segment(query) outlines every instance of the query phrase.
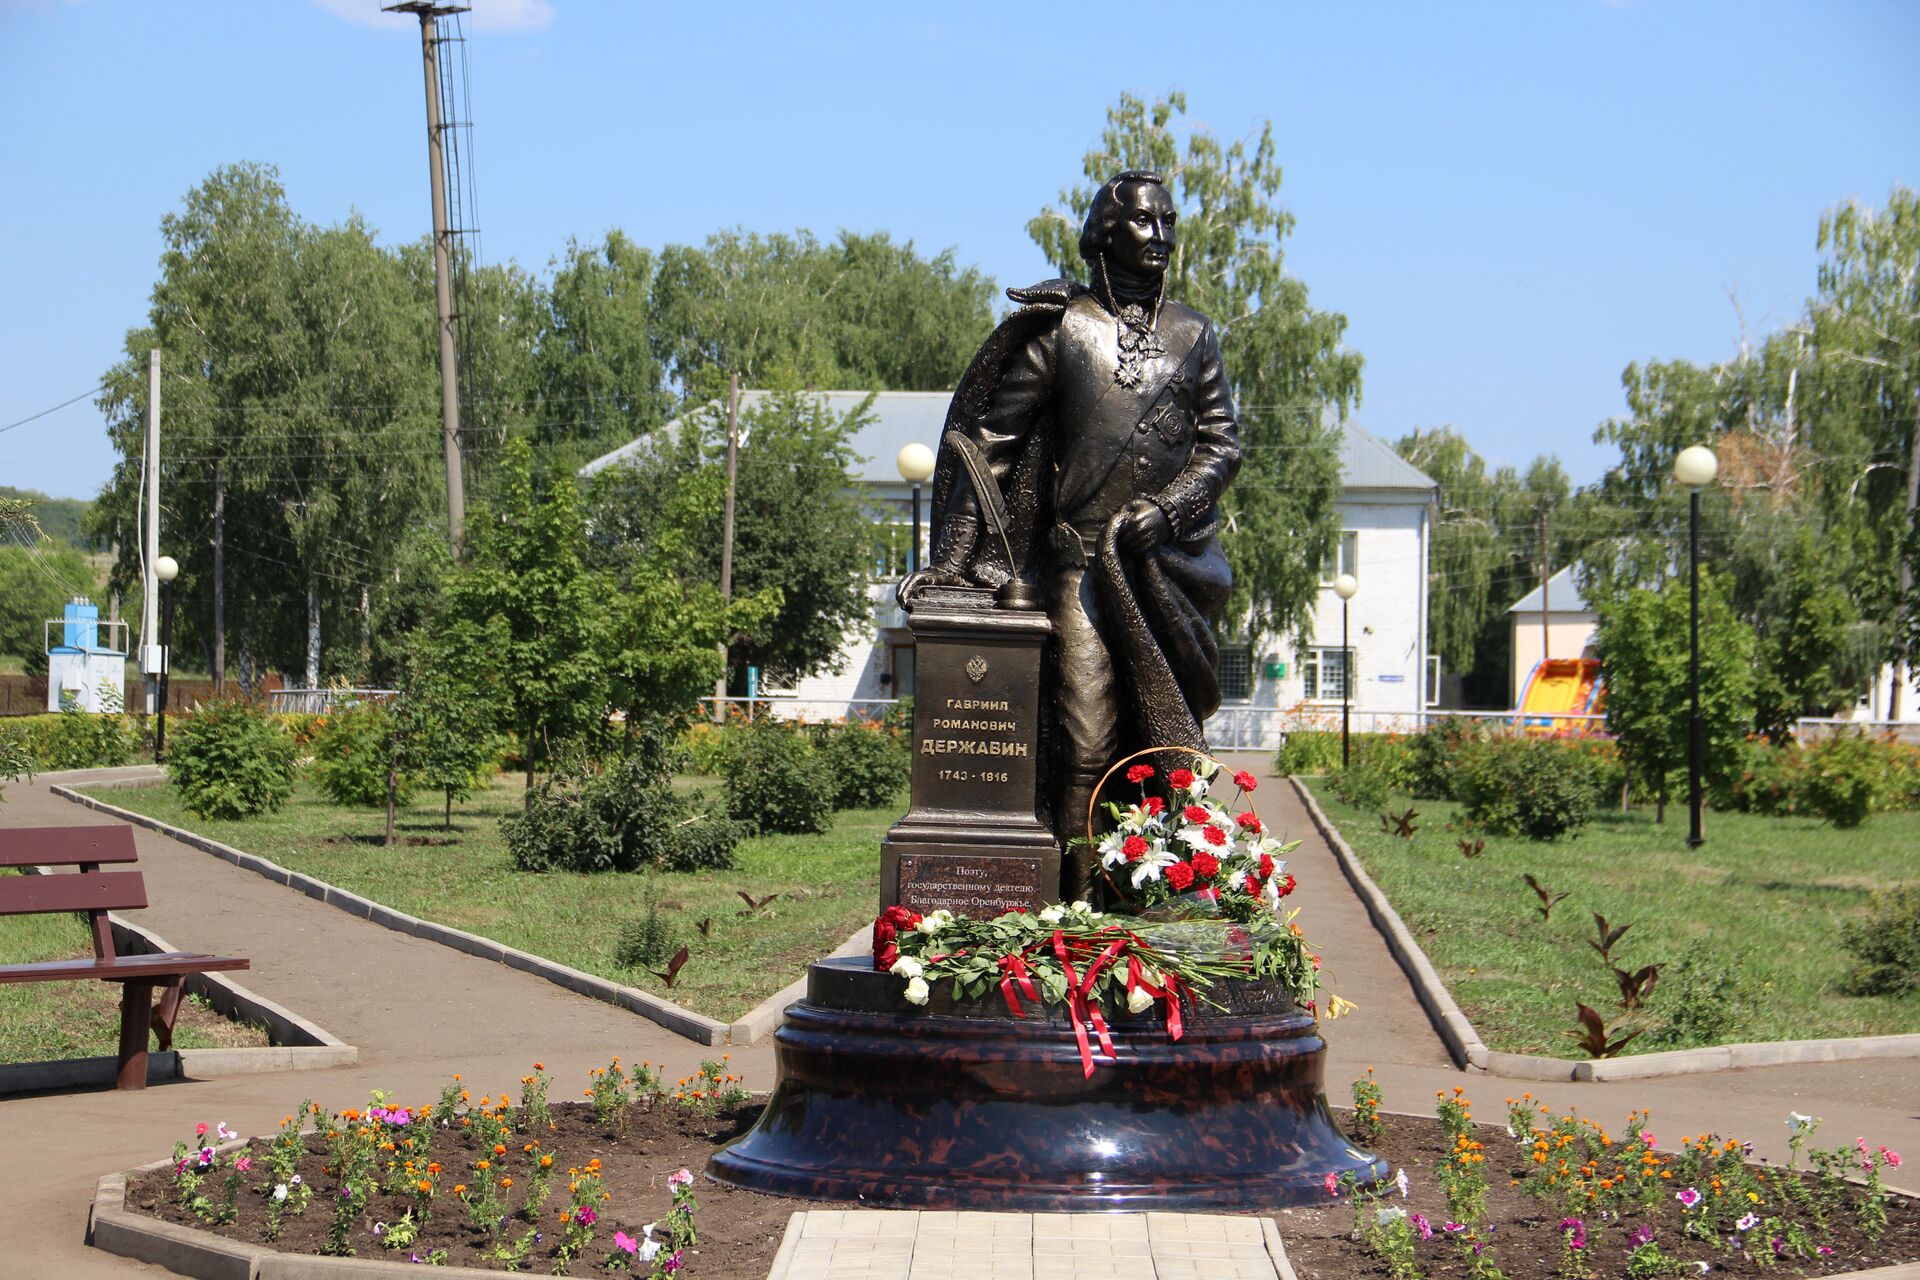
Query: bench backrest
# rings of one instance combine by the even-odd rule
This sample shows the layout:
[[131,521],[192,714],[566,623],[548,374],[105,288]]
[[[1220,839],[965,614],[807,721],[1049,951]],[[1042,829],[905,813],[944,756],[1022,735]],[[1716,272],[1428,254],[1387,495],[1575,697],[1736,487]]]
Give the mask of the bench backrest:
[[45,865],[78,867],[77,873],[0,877],[0,915],[36,914],[66,911],[87,912],[97,958],[114,958],[115,952],[107,911],[147,907],[143,876],[137,871],[100,871],[101,864],[130,864],[137,858],[131,827],[118,825],[80,828],[0,828],[0,868]]

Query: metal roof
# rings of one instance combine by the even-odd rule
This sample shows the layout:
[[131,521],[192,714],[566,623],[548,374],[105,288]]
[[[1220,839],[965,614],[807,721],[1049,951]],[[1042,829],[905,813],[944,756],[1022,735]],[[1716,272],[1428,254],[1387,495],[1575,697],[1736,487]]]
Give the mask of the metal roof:
[[[1592,612],[1591,607],[1584,599],[1578,587],[1572,566],[1557,570],[1549,579],[1547,585],[1547,605],[1549,614]],[[1542,605],[1541,589],[1537,586],[1509,608],[1508,612],[1540,614]]]
[[[862,460],[856,467],[856,478],[870,484],[901,484],[895,461],[899,448],[915,441],[937,449],[952,396],[952,391],[881,391],[828,390],[808,393],[823,398],[831,411],[844,416],[871,395],[870,421],[851,441]],[[1349,490],[1436,490],[1438,484],[1396,453],[1390,446],[1351,422],[1345,423],[1339,447],[1344,487]],[[642,451],[648,438],[641,437],[581,467],[580,474],[589,475]],[[771,394],[756,388],[741,392],[743,414]],[[665,434],[676,431],[682,419],[677,417],[660,428]],[[718,411],[722,402],[710,401],[701,409]]]

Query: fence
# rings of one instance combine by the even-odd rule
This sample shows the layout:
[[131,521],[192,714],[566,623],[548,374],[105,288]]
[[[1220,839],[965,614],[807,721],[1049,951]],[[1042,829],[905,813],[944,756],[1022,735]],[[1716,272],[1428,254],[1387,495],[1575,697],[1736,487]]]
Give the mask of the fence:
[[[38,715],[47,713],[47,677],[12,673],[0,675],[0,716]],[[213,697],[212,680],[170,677],[168,712],[186,712]],[[126,710],[137,714],[145,710],[144,690],[139,676],[130,674],[126,689]],[[228,693],[238,694],[238,683],[229,682]]]
[[384,689],[341,687],[297,687],[274,690],[269,693],[269,706],[273,712],[303,714],[324,714],[336,708],[370,700],[397,698],[398,690]]

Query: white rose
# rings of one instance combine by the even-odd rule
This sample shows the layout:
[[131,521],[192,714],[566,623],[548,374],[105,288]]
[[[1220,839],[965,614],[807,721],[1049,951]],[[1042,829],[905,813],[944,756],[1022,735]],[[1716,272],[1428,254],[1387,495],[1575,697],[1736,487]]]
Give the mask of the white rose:
[[889,971],[893,975],[911,979],[921,976],[924,972],[924,965],[918,960],[912,957],[902,956],[893,965]]
[[1039,914],[1039,920],[1049,924],[1058,924],[1063,917],[1065,910],[1061,905],[1056,904],[1043,909]]
[[1091,904],[1085,900],[1076,900],[1071,905],[1070,909],[1078,913],[1087,913],[1091,911]]
[[923,1006],[929,1002],[930,996],[930,988],[923,977],[915,976],[909,982],[904,993],[907,1000],[912,1003]]
[[1137,1014],[1142,1013],[1153,1005],[1154,997],[1142,987],[1135,987],[1128,992],[1127,1004],[1130,1012]]
[[935,934],[952,922],[953,916],[950,911],[943,909],[926,914],[914,929],[924,935],[931,936]]

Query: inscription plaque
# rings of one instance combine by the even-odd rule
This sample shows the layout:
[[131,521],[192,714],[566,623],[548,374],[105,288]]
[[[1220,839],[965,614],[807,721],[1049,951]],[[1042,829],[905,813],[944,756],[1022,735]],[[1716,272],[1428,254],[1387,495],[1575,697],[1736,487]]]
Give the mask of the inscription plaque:
[[985,855],[958,849],[950,853],[928,850],[900,855],[897,867],[899,904],[923,913],[943,908],[979,919],[993,918],[1015,908],[1031,909],[1036,900],[1046,900],[1049,887],[1041,883],[1041,860],[1031,857]]

